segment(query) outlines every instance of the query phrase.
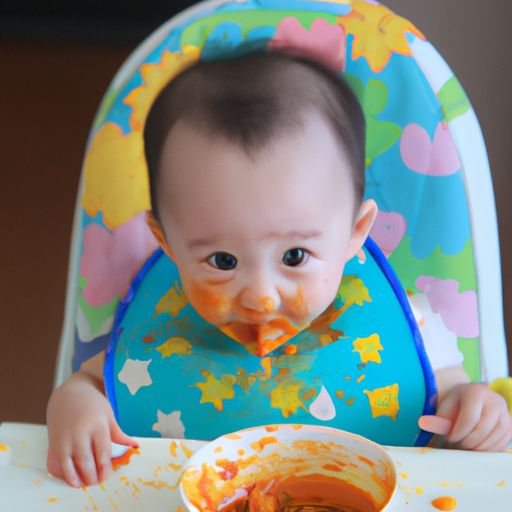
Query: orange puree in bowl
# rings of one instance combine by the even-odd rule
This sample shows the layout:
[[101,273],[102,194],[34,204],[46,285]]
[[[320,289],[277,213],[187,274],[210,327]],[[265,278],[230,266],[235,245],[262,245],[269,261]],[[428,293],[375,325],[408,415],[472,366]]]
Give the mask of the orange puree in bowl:
[[248,495],[233,502],[221,509],[221,512],[378,512],[370,496],[358,488],[336,478],[318,474],[312,474],[303,476],[292,476],[282,480],[276,479],[272,481],[259,482],[248,490]]

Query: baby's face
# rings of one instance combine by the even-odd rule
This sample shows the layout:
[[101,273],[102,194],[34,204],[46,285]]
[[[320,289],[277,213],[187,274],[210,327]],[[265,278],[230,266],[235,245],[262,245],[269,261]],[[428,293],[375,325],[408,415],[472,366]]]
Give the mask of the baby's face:
[[278,137],[274,144],[262,150],[252,159],[239,147],[221,138],[209,137],[184,122],[177,123],[168,136],[163,149],[157,198],[162,227],[168,243],[169,251],[179,270],[184,290],[191,304],[203,318],[246,346],[251,352],[263,356],[292,337],[326,309],[336,296],[345,262],[357,252],[364,241],[367,226],[359,221],[354,229],[355,200],[350,175],[350,164],[324,121],[312,115],[297,134]]

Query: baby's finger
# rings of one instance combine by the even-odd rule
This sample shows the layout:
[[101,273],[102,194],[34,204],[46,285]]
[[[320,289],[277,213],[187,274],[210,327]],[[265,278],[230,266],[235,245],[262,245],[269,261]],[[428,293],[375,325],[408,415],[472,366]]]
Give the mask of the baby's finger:
[[[472,431],[459,443],[459,447],[463,449],[472,450],[487,439],[492,433],[499,423],[500,417],[500,411],[484,407],[480,420]],[[504,432],[502,432],[497,438],[501,438]]]
[[111,473],[112,468],[111,461],[111,443],[108,429],[107,431],[103,431],[94,436],[93,441],[93,446],[96,464],[97,475],[98,477],[98,482],[102,482],[108,479]]
[[473,449],[480,451],[502,451],[506,447],[512,436],[511,420],[510,417],[506,417],[502,416],[491,433],[478,445]]
[[60,465],[64,478],[68,484],[74,487],[82,487],[83,483],[76,470],[73,462],[70,457],[66,457],[60,460]]
[[492,452],[501,452],[505,450],[508,446],[510,443],[512,439],[512,434],[511,432],[507,432],[496,444],[490,447],[485,451]]
[[50,475],[57,478],[64,478],[64,476],[58,456],[53,454],[50,451],[47,456],[47,470]]
[[88,442],[87,443],[81,442],[74,450],[73,460],[76,469],[85,485],[93,485],[97,483],[97,477],[96,464],[94,460],[92,447],[88,436],[85,436]]
[[112,442],[119,444],[133,447],[138,449],[139,444],[132,438],[123,432],[119,426],[114,418],[112,418],[109,425],[110,429],[110,434]]
[[424,415],[419,418],[418,424],[420,428],[428,432],[439,435],[443,436],[447,435],[450,431],[453,425],[451,420],[439,416],[429,415]]
[[474,402],[472,397],[466,395],[461,398],[459,410],[452,430],[446,438],[447,441],[454,444],[458,444],[468,436],[475,429],[479,422],[482,414],[483,405],[482,401],[478,401]]

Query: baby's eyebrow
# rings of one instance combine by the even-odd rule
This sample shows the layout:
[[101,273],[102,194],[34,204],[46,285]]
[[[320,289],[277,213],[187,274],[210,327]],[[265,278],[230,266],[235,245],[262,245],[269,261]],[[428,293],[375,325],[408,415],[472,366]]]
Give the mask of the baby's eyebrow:
[[216,245],[217,240],[213,238],[200,238],[198,239],[194,239],[190,241],[187,245],[189,249],[206,246]]
[[[322,232],[316,229],[303,231],[295,230],[285,232],[271,232],[264,235],[257,240],[265,240],[275,238],[283,239],[284,238],[290,238],[306,240],[309,239],[318,238],[322,236]],[[212,246],[218,244],[218,239],[213,237],[201,238],[191,240],[187,245],[189,249],[208,246]]]
[[286,232],[271,232],[267,234],[260,238],[260,240],[275,238],[293,238],[308,239],[317,238],[321,237],[322,233],[321,231],[313,229],[314,230],[308,230],[302,231],[294,230]]

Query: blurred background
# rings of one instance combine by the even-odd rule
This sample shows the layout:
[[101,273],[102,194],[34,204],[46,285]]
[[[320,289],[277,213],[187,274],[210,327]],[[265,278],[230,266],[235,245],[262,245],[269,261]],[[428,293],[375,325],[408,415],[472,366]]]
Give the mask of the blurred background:
[[[0,420],[45,423],[45,406],[52,388],[54,367],[63,317],[71,224],[85,142],[96,110],[103,94],[117,69],[140,41],[175,13],[197,2],[146,0],[136,5],[130,2],[89,0],[36,1],[4,0],[0,6],[0,141],[2,193],[0,221],[4,239],[0,252],[0,268],[3,274],[0,289]],[[500,231],[505,316],[508,342],[512,346],[512,176],[509,163],[512,77],[510,64],[512,4],[506,0],[477,1],[473,0],[386,0],[386,5],[399,14],[413,21],[442,54],[463,85],[478,115],[485,137],[493,176]]]

